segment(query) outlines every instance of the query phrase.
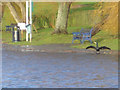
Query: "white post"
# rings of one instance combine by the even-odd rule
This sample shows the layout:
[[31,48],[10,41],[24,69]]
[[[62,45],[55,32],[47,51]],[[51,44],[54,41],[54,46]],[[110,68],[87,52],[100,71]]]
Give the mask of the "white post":
[[31,43],[32,35],[32,4],[31,0],[30,1],[30,20],[31,28],[30,37],[30,41]]
[[30,24],[32,24],[32,4],[31,0],[30,1]]
[[[28,25],[28,1],[26,1],[26,25]],[[28,33],[26,28],[26,41],[28,41]]]

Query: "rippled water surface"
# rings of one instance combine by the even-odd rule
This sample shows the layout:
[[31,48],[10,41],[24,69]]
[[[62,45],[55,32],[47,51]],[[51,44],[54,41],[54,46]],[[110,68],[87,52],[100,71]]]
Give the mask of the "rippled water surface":
[[117,88],[118,86],[118,67],[117,56],[107,55],[100,55],[85,53],[41,53],[35,52],[37,53],[27,52],[19,52],[3,50],[2,57],[2,68],[3,72],[2,75],[3,87],[6,88],[49,88],[62,87],[67,88],[72,87],[79,88],[83,88],[106,87],[112,87]]

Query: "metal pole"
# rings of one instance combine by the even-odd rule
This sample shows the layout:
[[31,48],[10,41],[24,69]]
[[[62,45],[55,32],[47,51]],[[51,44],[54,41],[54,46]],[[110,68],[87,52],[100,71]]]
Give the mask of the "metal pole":
[[12,28],[13,32],[12,30],[13,36],[12,34],[13,41],[12,39],[13,43],[15,41],[15,37],[14,34],[15,36],[14,30],[14,26],[12,26]]
[[[28,25],[28,1],[26,1],[26,25]],[[28,36],[27,27],[26,30],[26,41],[28,41]]]
[[32,35],[32,4],[31,0],[30,1],[30,30],[31,28],[30,37],[30,41],[31,43]]
[[28,1],[26,1],[26,23],[28,26]]
[[32,4],[31,0],[30,1],[30,24],[32,24]]

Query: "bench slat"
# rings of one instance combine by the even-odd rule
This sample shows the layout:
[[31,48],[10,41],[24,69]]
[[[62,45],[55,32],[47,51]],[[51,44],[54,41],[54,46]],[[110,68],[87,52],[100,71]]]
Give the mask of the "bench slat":
[[82,43],[86,40],[89,40],[92,44],[91,37],[91,36],[93,28],[91,29],[83,29],[83,28],[79,31],[81,32],[73,32],[72,35],[73,33],[73,38],[72,42],[73,44],[74,40],[80,40],[81,44]]

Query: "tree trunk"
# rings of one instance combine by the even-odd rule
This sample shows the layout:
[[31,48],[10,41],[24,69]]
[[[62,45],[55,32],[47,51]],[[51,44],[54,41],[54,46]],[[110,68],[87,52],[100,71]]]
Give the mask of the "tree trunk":
[[66,30],[67,28],[68,24],[68,20],[70,9],[70,5],[71,7],[72,2],[69,2],[68,5],[67,15],[66,24]]
[[21,3],[23,2],[14,2],[20,7],[22,15],[22,21],[25,22],[26,18],[25,20],[26,16],[26,11],[25,6]]
[[102,20],[102,21],[95,25],[92,32],[92,36],[93,36],[99,32],[104,24],[105,24],[109,16],[109,14],[105,16]]
[[10,11],[14,18],[17,23],[21,22],[21,21],[16,11],[13,6],[12,6],[10,2],[8,2],[7,5],[10,10]]
[[59,4],[58,13],[56,21],[55,30],[53,33],[53,34],[56,33],[62,33],[67,34],[67,28],[68,16],[70,8],[71,3],[65,2],[60,2]]

